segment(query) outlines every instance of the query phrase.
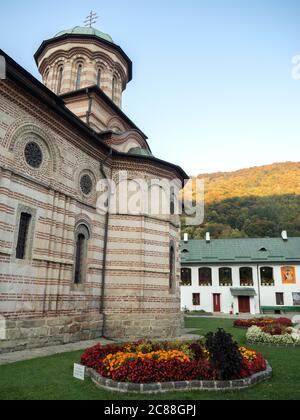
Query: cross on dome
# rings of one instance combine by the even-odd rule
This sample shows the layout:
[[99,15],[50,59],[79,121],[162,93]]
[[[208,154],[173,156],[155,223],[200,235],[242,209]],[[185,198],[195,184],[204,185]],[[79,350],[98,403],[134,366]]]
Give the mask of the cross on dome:
[[91,11],[89,15],[87,16],[85,21],[84,22],[86,27],[90,27],[91,28],[93,24],[95,24],[97,21],[99,17],[98,16],[96,12]]

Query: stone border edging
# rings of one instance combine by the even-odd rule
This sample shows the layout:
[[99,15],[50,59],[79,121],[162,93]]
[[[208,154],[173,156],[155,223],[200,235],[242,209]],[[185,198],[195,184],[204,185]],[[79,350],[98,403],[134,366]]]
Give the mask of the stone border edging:
[[87,374],[98,387],[111,391],[115,391],[123,393],[135,393],[144,394],[161,393],[179,391],[216,391],[239,390],[245,389],[253,386],[272,377],[273,371],[269,363],[267,361],[267,368],[265,371],[255,374],[248,378],[230,381],[192,381],[172,382],[162,383],[142,384],[126,383],[116,382],[103,377],[94,370],[89,368],[87,370]]
[[279,348],[300,348],[300,344],[290,344],[270,343],[258,342],[254,342],[250,340],[247,339],[247,343],[251,345],[262,346],[262,347]]

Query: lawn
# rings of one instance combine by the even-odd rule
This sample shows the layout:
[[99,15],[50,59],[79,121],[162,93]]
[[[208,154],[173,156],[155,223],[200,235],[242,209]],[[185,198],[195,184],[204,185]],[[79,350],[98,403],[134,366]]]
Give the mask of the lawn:
[[[73,363],[78,361],[82,352],[69,353],[23,362],[16,363],[11,365],[0,366],[0,400],[133,400],[151,400],[155,399],[162,400],[258,400],[264,399],[283,400],[300,400],[300,348],[285,349],[275,348],[261,348],[256,346],[255,349],[261,351],[271,364],[274,370],[274,375],[273,379],[248,390],[241,391],[216,393],[212,392],[188,392],[170,393],[153,396],[142,396],[112,393],[97,389],[89,378],[83,382],[72,378]],[[190,318],[185,321],[188,328],[194,328],[199,334],[204,335],[208,332],[216,330],[218,327],[222,327],[234,335],[235,339],[242,345],[246,344],[245,337],[246,331],[233,328],[232,321],[227,320],[196,318]]]

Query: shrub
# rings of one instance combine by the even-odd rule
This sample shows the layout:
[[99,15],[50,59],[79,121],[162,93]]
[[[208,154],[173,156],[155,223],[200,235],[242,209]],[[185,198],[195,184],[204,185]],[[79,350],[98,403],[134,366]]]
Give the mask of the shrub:
[[207,338],[206,345],[207,349],[210,354],[210,360],[213,367],[218,373],[219,379],[223,380],[227,380],[238,377],[242,364],[242,356],[239,350],[237,343],[234,342],[232,336],[224,331],[223,329],[219,329],[216,333],[210,333],[205,337]]

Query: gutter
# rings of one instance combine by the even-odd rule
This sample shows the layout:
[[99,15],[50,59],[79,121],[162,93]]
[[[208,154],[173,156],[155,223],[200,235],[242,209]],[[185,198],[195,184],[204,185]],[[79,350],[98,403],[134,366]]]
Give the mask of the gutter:
[[[105,223],[104,244],[103,253],[102,272],[101,293],[100,308],[100,312],[103,316],[102,335],[102,337],[104,337],[105,329],[105,315],[104,311],[105,307],[105,296],[106,276],[107,256],[108,240],[109,218],[109,213],[110,195],[108,199],[108,204],[107,211],[105,217]],[[112,155],[112,148],[109,153],[104,160],[100,165],[100,171],[104,179],[108,180],[107,176],[104,170],[104,166],[107,161]]]
[[87,109],[86,118],[87,124],[90,128],[90,119],[92,108],[92,98],[89,92],[89,90],[87,87],[86,91],[87,97],[88,95],[89,102],[88,111]]

